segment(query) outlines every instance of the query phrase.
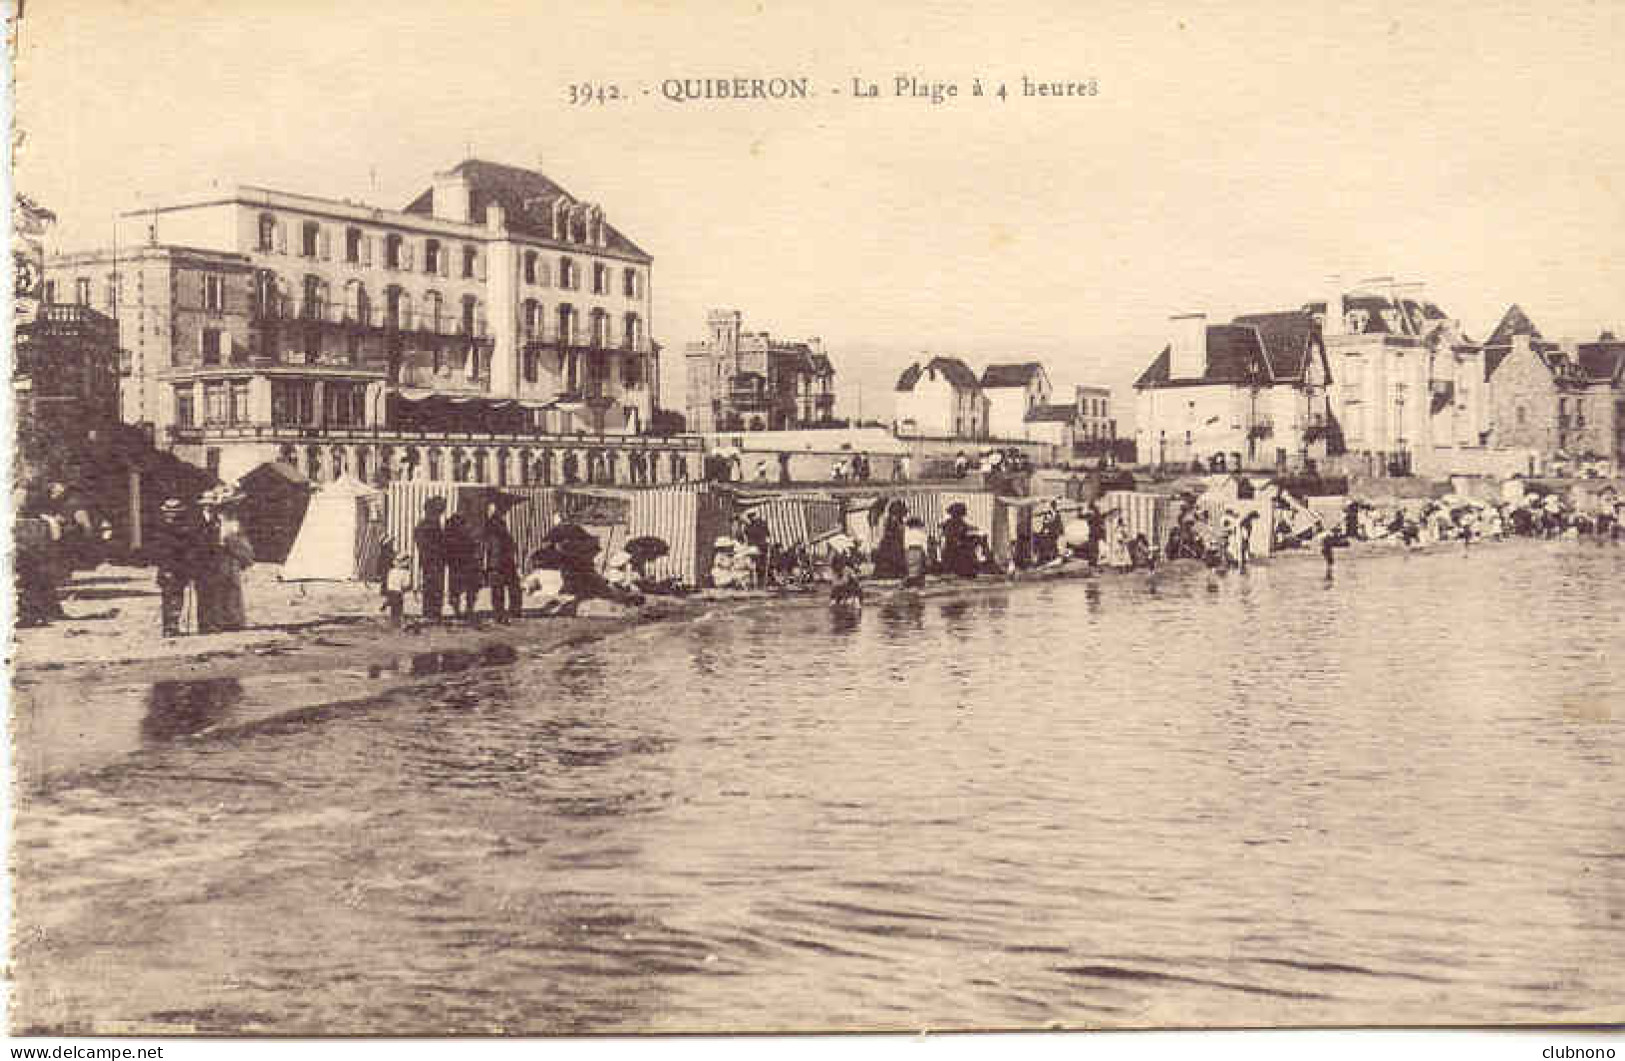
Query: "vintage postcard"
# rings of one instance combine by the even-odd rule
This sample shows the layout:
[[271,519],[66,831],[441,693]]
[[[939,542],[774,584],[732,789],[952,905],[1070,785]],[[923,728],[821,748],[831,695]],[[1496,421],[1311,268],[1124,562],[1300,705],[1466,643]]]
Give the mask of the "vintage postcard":
[[1625,1017],[1625,148],[1621,3],[707,3],[16,1],[9,14],[13,75],[9,1029],[17,1036],[416,1036],[1618,1025]]

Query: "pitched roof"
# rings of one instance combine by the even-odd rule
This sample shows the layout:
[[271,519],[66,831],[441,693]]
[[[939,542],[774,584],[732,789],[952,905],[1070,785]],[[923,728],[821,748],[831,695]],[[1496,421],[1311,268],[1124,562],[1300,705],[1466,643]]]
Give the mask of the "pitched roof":
[[1514,335],[1527,335],[1536,340],[1544,338],[1538,328],[1517,305],[1513,304],[1508,308],[1492,333],[1485,341],[1485,346],[1510,346]]
[[1625,384],[1625,341],[1607,341],[1579,345],[1576,350],[1576,360],[1592,380]]
[[1135,383],[1136,389],[1180,384],[1248,384],[1256,379],[1267,382],[1269,378],[1269,366],[1262,352],[1259,329],[1249,324],[1219,324],[1206,326],[1206,361],[1203,375],[1195,378],[1171,378],[1171,348],[1165,348]]
[[1518,336],[1528,336],[1531,340],[1531,346],[1537,353],[1556,348],[1543,342],[1539,329],[1517,304],[1512,304],[1505,313],[1483,346],[1485,380],[1489,379],[1512,351],[1513,339]]
[[1069,404],[1039,404],[1028,410],[1025,416],[1025,422],[1071,422],[1076,416],[1076,407]]
[[1251,326],[1257,329],[1269,377],[1276,382],[1293,382],[1302,380],[1313,349],[1316,330],[1313,315],[1303,310],[1291,310],[1279,312],[1238,316],[1233,323]]
[[895,389],[900,392],[912,391],[922,375],[926,373],[943,376],[957,389],[978,390],[979,386],[975,373],[961,359],[941,356],[930,359],[923,367],[918,362],[912,365],[900,375]]
[[1133,385],[1135,389],[1139,389],[1161,385],[1168,382],[1170,373],[1171,351],[1171,346],[1166,346],[1154,359]]
[[984,389],[1026,387],[1033,376],[1043,371],[1042,366],[1039,362],[1022,362],[1024,363],[989,364],[984,371],[980,385]]
[[[512,231],[536,238],[553,240],[551,222],[553,202],[561,198],[572,204],[579,201],[541,172],[471,158],[455,166],[452,171],[467,177],[470,189],[470,221],[484,225],[489,205],[496,202],[503,207],[507,224]],[[653,261],[650,256],[606,220],[604,224],[607,251],[646,262]],[[406,213],[433,214],[434,190],[430,186],[405,207]]]
[[822,353],[812,353],[811,358],[812,369],[816,375],[834,375],[835,371],[829,357]]

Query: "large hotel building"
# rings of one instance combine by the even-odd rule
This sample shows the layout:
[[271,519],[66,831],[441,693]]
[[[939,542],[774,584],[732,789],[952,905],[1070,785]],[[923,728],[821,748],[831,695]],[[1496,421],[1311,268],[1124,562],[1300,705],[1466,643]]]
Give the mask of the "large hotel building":
[[562,481],[564,466],[591,482],[664,481],[687,473],[694,440],[647,435],[659,401],[659,347],[650,340],[652,258],[609,222],[600,206],[575,198],[539,172],[471,159],[437,176],[401,211],[244,185],[123,214],[112,249],[55,256],[47,267],[46,300],[91,305],[118,320],[122,352],[121,417],[148,429],[157,443],[229,479],[269,459],[291,462],[319,480],[345,469],[366,479],[522,483]]

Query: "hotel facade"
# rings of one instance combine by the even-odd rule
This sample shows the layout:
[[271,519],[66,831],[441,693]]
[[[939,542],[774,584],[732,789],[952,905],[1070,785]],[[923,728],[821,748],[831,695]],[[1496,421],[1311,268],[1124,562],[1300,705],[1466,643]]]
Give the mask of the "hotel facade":
[[573,197],[540,172],[471,159],[441,174],[401,211],[244,185],[129,213],[121,217],[114,249],[56,256],[47,265],[48,300],[92,305],[118,320],[122,351],[121,417],[148,430],[157,443],[229,480],[269,459],[291,462],[317,480],[346,470],[370,481],[558,482],[566,465],[591,482],[665,481],[698,469],[696,441],[646,435],[660,401],[660,349],[650,338],[653,259],[608,221],[601,206]]

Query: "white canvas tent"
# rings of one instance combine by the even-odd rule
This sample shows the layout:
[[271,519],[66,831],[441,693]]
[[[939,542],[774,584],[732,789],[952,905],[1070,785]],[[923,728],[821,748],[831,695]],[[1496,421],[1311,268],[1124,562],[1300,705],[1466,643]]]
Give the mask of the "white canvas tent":
[[380,492],[346,474],[320,487],[312,497],[294,542],[282,567],[281,578],[285,580],[352,580],[357,578],[357,544],[364,517],[362,502]]

